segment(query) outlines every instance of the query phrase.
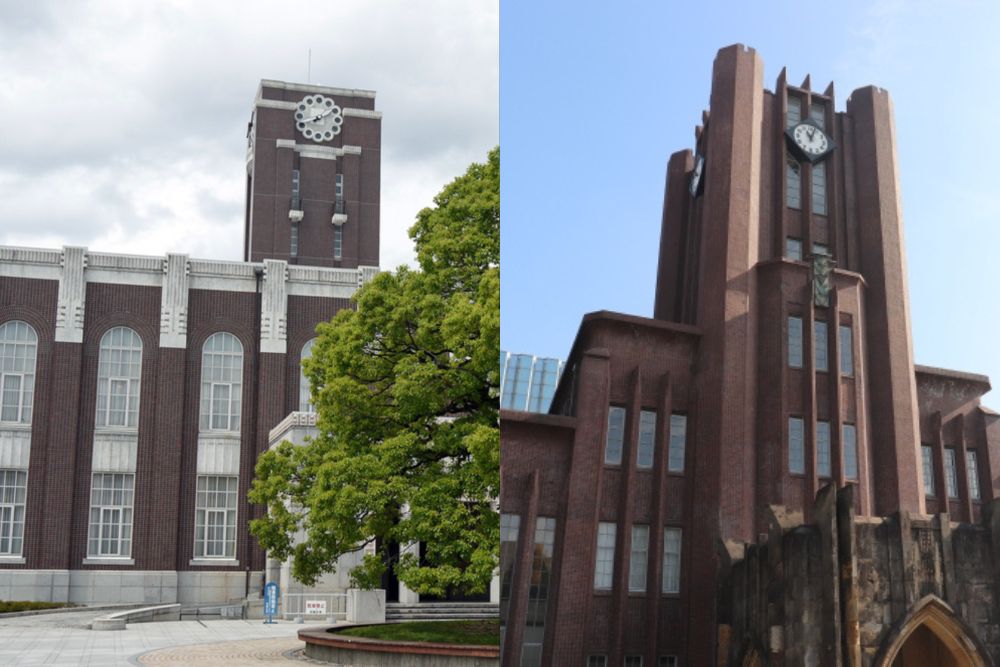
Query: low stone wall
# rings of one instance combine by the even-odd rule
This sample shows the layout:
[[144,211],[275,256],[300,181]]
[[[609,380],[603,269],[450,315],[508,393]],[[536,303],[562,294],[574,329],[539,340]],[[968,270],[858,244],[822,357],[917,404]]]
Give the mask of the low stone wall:
[[159,621],[179,621],[181,606],[178,602],[174,604],[160,605],[122,611],[95,618],[91,624],[91,630],[124,630],[127,623]]
[[311,659],[339,664],[347,664],[353,667],[499,667],[499,646],[478,646],[414,642],[388,641],[357,637],[350,637],[328,632],[326,628],[314,628],[298,632],[299,639],[305,642],[305,655]]

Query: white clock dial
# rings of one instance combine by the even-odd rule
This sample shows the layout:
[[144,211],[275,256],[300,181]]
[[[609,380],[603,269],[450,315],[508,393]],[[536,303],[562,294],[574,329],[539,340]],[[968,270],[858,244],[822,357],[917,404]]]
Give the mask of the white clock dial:
[[295,112],[296,128],[307,138],[319,142],[329,141],[340,132],[343,121],[342,109],[331,99],[319,94],[305,96],[297,106]]
[[829,147],[829,141],[825,134],[820,128],[808,123],[802,123],[795,127],[792,134],[795,142],[804,152],[813,155],[821,155],[827,151]]

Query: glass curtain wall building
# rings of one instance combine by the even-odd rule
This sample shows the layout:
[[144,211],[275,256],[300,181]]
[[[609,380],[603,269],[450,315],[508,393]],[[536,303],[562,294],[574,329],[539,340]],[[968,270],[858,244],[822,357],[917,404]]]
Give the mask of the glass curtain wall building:
[[558,359],[537,357],[529,354],[515,354],[501,350],[500,355],[501,383],[501,408],[538,413],[547,413],[564,366],[564,362]]

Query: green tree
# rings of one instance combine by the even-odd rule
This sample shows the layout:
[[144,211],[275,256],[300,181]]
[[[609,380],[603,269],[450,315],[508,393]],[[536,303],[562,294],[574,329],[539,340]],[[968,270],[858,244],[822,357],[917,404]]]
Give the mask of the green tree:
[[[388,543],[426,543],[425,562],[405,553],[394,567],[400,580],[417,592],[442,596],[448,589],[462,593],[485,592],[497,566],[499,533],[496,506],[499,490],[499,149],[494,148],[484,164],[475,163],[434,197],[434,206],[420,211],[408,234],[414,240],[419,271],[405,267],[380,274],[355,294],[356,310],[343,310],[329,323],[318,326],[319,338],[305,367],[318,413],[318,436],[303,448],[287,442],[260,456],[249,500],[268,506],[267,517],[251,522],[251,530],[274,558],[293,557],[292,575],[308,584],[335,567],[338,557],[377,539],[379,550],[351,572],[353,580],[363,588],[379,587]],[[304,530],[307,539],[293,545],[293,534]]]

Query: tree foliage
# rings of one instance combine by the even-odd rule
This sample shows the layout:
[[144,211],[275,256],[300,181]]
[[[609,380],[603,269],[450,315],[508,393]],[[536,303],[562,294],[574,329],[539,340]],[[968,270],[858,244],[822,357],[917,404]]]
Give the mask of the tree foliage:
[[[251,530],[273,558],[293,557],[292,575],[308,584],[335,567],[338,557],[374,541],[380,551],[352,571],[353,581],[365,588],[379,587],[389,542],[427,545],[424,561],[406,552],[394,566],[399,579],[418,593],[441,595],[449,589],[463,593],[485,591],[497,565],[499,532],[496,505],[499,489],[499,149],[492,150],[486,163],[472,165],[434,198],[434,206],[420,211],[409,235],[414,240],[419,271],[405,267],[379,275],[355,294],[356,310],[342,310],[331,322],[318,327],[319,337],[305,366],[317,410],[319,435],[303,448],[287,442],[259,457],[250,500],[268,506],[267,517],[251,522]],[[294,541],[295,532],[304,530],[305,540]]]

